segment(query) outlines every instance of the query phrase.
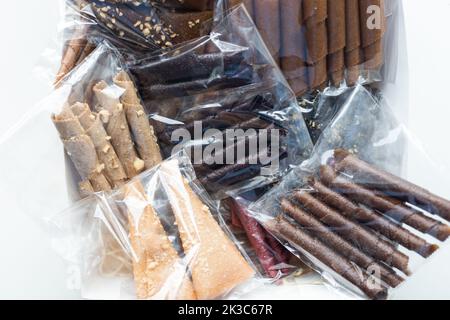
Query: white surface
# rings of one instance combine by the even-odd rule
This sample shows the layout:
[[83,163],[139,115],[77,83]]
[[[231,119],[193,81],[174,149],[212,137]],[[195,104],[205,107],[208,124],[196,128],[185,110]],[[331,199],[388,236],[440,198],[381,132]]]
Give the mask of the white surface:
[[[450,43],[448,39],[450,10],[450,0],[405,0],[404,5],[405,9],[410,73],[409,112],[409,124],[429,155],[440,164],[450,163],[450,150],[447,138],[450,134],[450,105],[447,97],[448,91],[448,76],[450,69]],[[2,73],[0,84],[2,99],[2,115],[0,119],[0,134],[14,124],[26,110],[31,108],[50,91],[50,85],[44,81],[42,75],[37,79],[32,73],[33,68],[41,59],[40,57],[46,47],[55,46],[57,24],[59,17],[58,7],[55,0],[42,0],[38,1],[7,1],[2,4],[3,15],[0,21],[0,30],[3,30],[3,48],[0,52],[0,69]],[[51,249],[46,236],[43,231],[26,216],[8,205],[8,200],[0,194],[2,219],[0,225],[0,298],[49,298],[58,299],[77,298],[79,293],[68,290],[67,276],[71,273]],[[446,299],[450,298],[450,248],[448,246],[434,257],[401,288],[397,291],[396,298],[429,298]],[[291,298],[333,298],[326,288],[314,286],[314,290],[308,295],[309,290],[307,286],[301,288],[283,288],[276,297],[281,298],[288,293]],[[445,191],[450,181],[430,181],[426,171],[421,169],[424,163],[410,161],[408,165],[411,177],[440,190]],[[274,291],[269,294],[262,294],[257,297],[274,298]],[[450,170],[449,165],[441,165],[441,170]],[[444,193],[450,195],[450,190]]]

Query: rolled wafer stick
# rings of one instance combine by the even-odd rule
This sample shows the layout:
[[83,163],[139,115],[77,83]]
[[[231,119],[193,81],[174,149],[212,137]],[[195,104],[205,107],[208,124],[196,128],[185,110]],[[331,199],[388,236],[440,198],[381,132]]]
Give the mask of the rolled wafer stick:
[[52,116],[52,120],[59,133],[65,149],[72,161],[81,179],[80,188],[80,193],[84,194],[92,188],[95,192],[106,191],[110,191],[111,187],[103,173],[104,165],[101,165],[97,156],[94,144],[89,136],[85,132],[77,118],[73,113],[68,106],[65,106],[60,114]]
[[358,267],[353,263],[343,256],[331,249],[318,239],[313,237],[304,230],[295,226],[284,218],[280,216],[274,221],[270,221],[266,223],[266,227],[273,232],[280,235],[280,237],[285,239],[295,247],[299,248],[306,251],[325,265],[357,287],[371,299],[387,299],[387,288],[380,285],[374,285],[373,281],[365,274],[360,271]]
[[408,269],[409,257],[396,249],[392,245],[358,224],[344,217],[336,211],[325,205],[310,194],[305,192],[296,192],[292,195],[301,205],[323,223],[333,228],[343,237],[356,245],[360,245],[364,251],[375,258],[397,268],[406,274],[410,273]]
[[360,22],[360,17],[359,0],[346,0],[346,38],[345,59],[347,70],[347,82],[351,87],[355,84],[358,79],[360,71],[360,66],[362,63],[363,56],[362,55],[361,41]]
[[111,185],[115,188],[123,185],[127,179],[127,177],[122,165],[113,147],[110,142],[109,138],[97,114],[92,113],[88,105],[81,103],[76,103],[70,107],[70,108],[77,117],[84,130],[94,143],[100,163],[105,164],[105,173]]
[[133,270],[137,295],[138,299],[166,299],[189,300],[197,299],[193,287],[186,265],[183,265],[179,256],[168,237],[158,217],[156,212],[150,203],[145,193],[144,188],[140,181],[134,181],[125,187],[124,198],[123,202],[127,205],[131,245],[136,256],[133,260]]
[[346,31],[346,19],[345,0],[329,0],[327,5],[328,11],[327,27],[328,33],[328,70],[332,84],[336,86],[340,84],[344,79],[345,61]]
[[[400,244],[406,248],[414,251],[425,257],[429,256],[438,249],[438,246],[429,243],[425,240],[417,236],[408,230],[373,211],[373,210],[360,207],[342,195],[330,189],[315,179],[310,181],[311,186],[316,191],[320,199],[329,205],[339,210],[343,214],[348,217],[366,225],[372,229],[378,231],[387,238],[392,240]],[[329,185],[327,180],[326,182],[330,187],[334,186],[334,178]]]
[[383,37],[385,30],[384,0],[362,0],[359,2],[361,33],[361,40],[364,56],[365,67],[367,70],[378,69],[383,62]]
[[279,0],[257,0],[259,1],[254,1],[255,23],[258,29],[272,56],[277,64],[281,63],[280,62],[280,51],[281,47],[280,28],[280,4]]
[[222,230],[211,214],[209,209],[193,191],[187,182],[182,176],[176,159],[162,163],[160,170],[161,180],[175,216],[185,254],[194,256],[191,265],[192,278],[196,294],[199,299],[213,299],[228,293],[231,289],[253,277],[254,271],[246,261],[231,241]]
[[309,233],[318,238],[331,248],[343,256],[352,261],[353,261],[370,274],[374,271],[379,274],[380,279],[386,282],[390,286],[394,288],[396,287],[404,281],[404,279],[397,275],[395,271],[380,264],[374,259],[363,252],[335,233],[331,229],[327,227],[318,220],[309,214],[297,207],[287,199],[282,199],[281,206],[283,212],[292,218],[303,227],[307,229]]
[[161,152],[153,128],[150,124],[140,100],[137,95],[137,91],[129,76],[125,71],[122,71],[114,77],[114,83],[125,90],[125,92],[121,98],[121,101],[124,107],[129,126],[133,135],[139,155],[144,161],[146,169],[149,169],[157,165],[162,162]]
[[368,181],[367,185],[376,189],[381,190],[387,193],[396,193],[400,195],[407,196],[407,202],[422,208],[431,213],[438,215],[450,222],[450,201],[436,195],[425,189],[394,175],[373,166],[359,159],[345,150],[339,149],[334,151],[337,162],[336,167],[337,171],[350,173],[354,176],[354,180],[360,182]]
[[101,81],[94,86],[93,90],[99,103],[99,114],[106,127],[106,131],[111,138],[111,142],[124,168],[128,178],[130,179],[134,177],[144,170],[145,166],[144,161],[139,158],[136,153],[127,121],[123,106],[120,102],[119,97],[116,97],[116,93],[110,91],[110,89],[105,81]]

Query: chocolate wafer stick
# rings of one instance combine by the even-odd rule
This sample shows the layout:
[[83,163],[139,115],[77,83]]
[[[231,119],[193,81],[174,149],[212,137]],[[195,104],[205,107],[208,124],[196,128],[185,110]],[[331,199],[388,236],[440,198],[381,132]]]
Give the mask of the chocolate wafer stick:
[[387,288],[380,285],[374,285],[373,281],[349,260],[343,256],[331,249],[318,239],[313,237],[304,230],[295,226],[280,215],[275,221],[271,221],[266,224],[267,228],[274,233],[285,239],[295,247],[299,248],[306,251],[321,262],[357,287],[371,299],[387,299]]
[[[213,11],[203,11],[201,12],[161,12],[160,15],[161,20],[163,21],[165,25],[170,26],[172,33],[170,33],[170,38],[164,38],[166,42],[166,46],[170,47],[174,45],[182,43],[194,39],[199,38],[202,34],[202,29],[205,23],[213,18]],[[158,42],[155,43],[159,44]]]
[[[382,216],[370,209],[360,207],[340,194],[328,188],[317,180],[311,179],[310,184],[318,194],[319,198],[327,204],[339,210],[343,214],[349,218],[354,219],[359,222],[364,224],[374,230],[378,231],[387,238],[399,243],[406,248],[414,251],[425,257],[429,256],[438,249],[438,246],[430,244],[423,239],[417,236],[401,226]],[[324,181],[333,188],[335,179],[333,179],[330,185],[328,181]]]
[[360,66],[363,61],[361,43],[360,21],[360,17],[359,0],[346,0],[346,38],[345,59],[347,70],[347,82],[351,87],[355,84],[358,79],[360,71]]
[[254,1],[255,23],[258,29],[272,56],[278,65],[280,61],[280,49],[281,45],[280,30],[280,4],[279,0],[257,0],[259,1]]
[[367,255],[338,235],[315,218],[301,209],[297,207],[287,199],[283,199],[281,202],[281,207],[283,212],[292,218],[314,236],[318,238],[335,251],[351,260],[370,273],[369,269],[380,273],[381,280],[385,281],[388,285],[395,288],[405,280],[397,275],[395,271],[377,263],[373,258]]
[[344,78],[345,60],[346,32],[346,21],[345,0],[328,0],[328,15],[327,24],[328,34],[328,71],[331,81],[334,86],[338,86]]
[[359,159],[345,150],[340,149],[335,151],[335,155],[337,162],[336,169],[340,172],[345,172],[354,175],[354,180],[360,182],[367,181],[370,186],[383,191],[388,194],[395,193],[408,197],[407,202],[417,206],[423,208],[433,214],[439,215],[450,222],[450,201],[436,195],[425,189],[394,175],[379,169]]
[[450,227],[444,224],[439,221],[427,216],[422,213],[407,207],[400,202],[395,202],[395,199],[387,197],[380,197],[374,192],[361,186],[351,182],[342,177],[336,178],[334,171],[331,167],[323,166],[321,169],[321,175],[322,179],[327,185],[331,185],[341,193],[345,193],[346,195],[354,200],[364,204],[381,212],[394,220],[408,225],[424,233],[429,234],[442,241],[444,241],[450,236]]
[[293,195],[296,200],[307,210],[322,222],[331,227],[336,229],[336,231],[346,239],[357,245],[363,246],[363,250],[373,257],[397,268],[406,274],[409,274],[408,265],[409,261],[409,257],[396,249],[392,245],[358,224],[344,217],[340,214],[327,206],[307,192],[300,192],[296,191]]

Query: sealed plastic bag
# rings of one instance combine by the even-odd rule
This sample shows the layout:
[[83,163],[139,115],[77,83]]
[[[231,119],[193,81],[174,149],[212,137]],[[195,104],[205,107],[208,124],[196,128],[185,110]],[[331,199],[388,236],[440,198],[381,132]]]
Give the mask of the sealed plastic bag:
[[321,90],[327,87],[353,86],[356,82],[368,82],[391,79],[397,68],[398,50],[398,38],[401,31],[402,15],[401,1],[361,0],[262,0],[258,1],[228,0],[218,0],[215,14],[217,21],[230,8],[242,2],[253,19],[275,60],[280,66],[297,96],[301,96],[309,91]]
[[[354,294],[374,299],[384,299],[396,293],[393,289],[399,286],[441,247],[450,235],[449,214],[450,204],[448,191],[428,189],[436,179],[448,180],[448,174],[427,157],[419,143],[401,122],[397,121],[383,101],[376,101],[367,90],[358,86],[352,92],[343,108],[324,131],[319,140],[312,157],[290,173],[279,185],[250,207],[252,214],[289,249],[307,262],[336,288],[345,288]],[[403,165],[409,157],[419,161],[428,173],[428,179],[417,180]],[[402,157],[406,149],[408,157]]]
[[195,174],[187,156],[181,154],[166,161],[137,177],[113,193],[100,193],[86,199],[49,220],[54,236],[55,248],[70,262],[80,268],[83,298],[98,298],[179,299],[183,300],[224,298],[243,287],[254,278],[255,271],[236,245],[217,214],[218,205],[209,198],[205,191],[196,181]]

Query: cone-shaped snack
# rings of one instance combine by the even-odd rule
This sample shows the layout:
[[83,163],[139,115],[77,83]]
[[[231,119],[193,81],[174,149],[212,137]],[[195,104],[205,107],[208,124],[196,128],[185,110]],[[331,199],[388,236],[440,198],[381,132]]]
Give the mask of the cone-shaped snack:
[[255,23],[258,29],[272,56],[277,64],[279,64],[281,42],[280,35],[280,4],[279,0],[259,0],[254,2],[254,15]]
[[318,181],[314,179],[309,183],[314,189],[321,200],[327,204],[337,209],[347,217],[362,223],[383,235],[387,238],[400,244],[406,248],[414,251],[425,257],[429,256],[438,249],[438,246],[430,244],[423,239],[389,219],[384,217],[370,209],[358,206],[354,203],[342,195],[330,189]]
[[[407,207],[400,203],[396,203],[387,197],[380,197],[374,192],[350,181],[342,177],[336,177],[334,170],[330,167],[325,166],[321,168],[321,178],[323,182],[332,187],[340,193],[344,194],[348,197],[369,207],[378,210],[396,221],[409,225],[417,230],[431,235],[444,242],[450,235],[450,227],[444,224],[439,221],[427,216],[422,213]],[[429,250],[422,251],[422,255],[429,255],[437,249],[430,246]]]
[[280,235],[280,237],[285,239],[295,247],[306,251],[321,262],[357,287],[371,299],[387,299],[387,289],[380,284],[375,282],[364,273],[352,262],[332,249],[316,238],[313,237],[307,232],[301,228],[295,226],[284,218],[280,216],[277,220],[268,222],[266,227],[275,234]]
[[382,280],[392,287],[396,287],[403,282],[403,279],[395,273],[395,271],[380,264],[374,259],[363,252],[335,233],[333,231],[311,215],[299,208],[295,206],[295,204],[284,198],[281,203],[281,207],[284,213],[293,218],[298,224],[307,229],[309,233],[318,238],[331,248],[343,256],[352,261],[353,261],[370,274],[375,270]]
[[360,16],[361,36],[365,65],[365,70],[376,70],[383,64],[383,38],[385,27],[384,0],[362,0],[359,2]]
[[128,74],[124,70],[115,76],[114,83],[125,90],[125,91],[121,98],[121,101],[124,107],[128,123],[136,143],[136,147],[140,157],[144,160],[145,168],[149,169],[162,162],[162,158],[159,146],[153,128],[150,124],[140,100],[135,87]]
[[52,116],[52,120],[59,133],[65,149],[72,161],[81,179],[80,188],[80,193],[84,194],[90,190],[90,186],[95,192],[106,191],[110,191],[111,187],[103,173],[104,167],[99,161],[96,152],[95,146],[90,137],[85,132],[79,121],[68,106],[65,106],[60,114]]
[[362,246],[363,250],[375,258],[397,268],[407,274],[409,274],[408,266],[409,262],[409,257],[396,249],[389,243],[374,233],[369,231],[360,225],[344,217],[334,210],[327,206],[307,192],[295,192],[293,196],[306,210],[312,214],[323,223],[336,230],[342,237],[356,245]]
[[308,89],[308,77],[306,64],[305,47],[305,40],[302,22],[303,17],[302,12],[302,1],[296,0],[280,0],[281,30],[281,37],[282,43],[280,63],[281,63],[281,68],[286,78],[297,96],[303,95]]
[[406,201],[414,205],[416,205],[433,214],[439,215],[450,222],[450,201],[436,195],[427,190],[416,185],[401,178],[379,169],[359,159],[345,150],[340,149],[335,151],[335,155],[337,162],[337,171],[351,173],[356,181],[363,183],[369,186],[387,193],[389,195],[396,194],[401,198],[406,198]]
[[345,59],[347,70],[347,82],[351,87],[355,84],[358,79],[360,71],[360,66],[362,63],[361,32],[360,31],[360,17],[359,0],[346,0],[346,38]]
[[345,0],[328,0],[328,16],[327,25],[328,33],[328,71],[331,81],[334,86],[338,86],[344,79],[345,61],[346,31],[346,21]]
[[192,279],[198,299],[213,299],[228,293],[234,287],[253,277],[254,271],[220,227],[205,204],[198,198],[180,172],[177,161],[168,161],[161,164],[160,174],[164,188],[167,194],[175,216],[185,254],[194,258],[191,264]]
[[188,300],[197,299],[188,272],[188,266],[184,265],[181,260],[168,237],[154,209],[147,198],[144,189],[140,181],[134,181],[126,186],[123,200],[127,207],[129,217],[130,239],[135,256],[133,260],[133,267],[137,296],[140,299],[169,299]]
[[[166,42],[165,46],[170,47],[176,44],[178,44],[194,39],[199,38],[202,34],[205,22],[213,18],[213,11],[204,11],[202,12],[161,12],[160,16],[165,25],[170,26],[172,31],[170,34],[169,38],[163,38]],[[158,41],[155,42],[159,45]]]
[[123,185],[127,178],[126,174],[120,161],[113,147],[110,142],[110,140],[97,114],[92,113],[88,105],[81,103],[76,103],[70,107],[72,111],[77,117],[80,123],[88,136],[90,137],[94,144],[97,151],[97,155],[101,163],[105,165],[105,174],[111,185],[115,188]]
[[111,138],[111,142],[124,168],[128,178],[130,179],[142,172],[145,167],[144,161],[139,158],[136,153],[127,121],[123,106],[120,102],[116,92],[113,92],[106,82],[102,81],[95,85],[93,90],[99,103],[99,114],[102,121],[105,124],[107,132]]

